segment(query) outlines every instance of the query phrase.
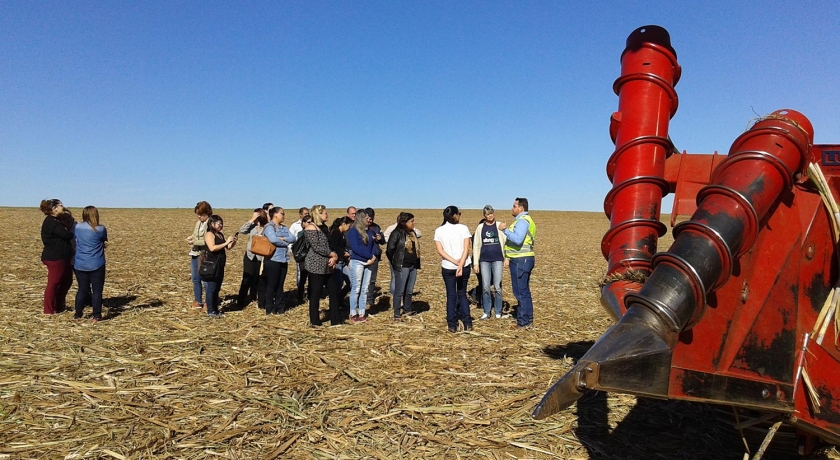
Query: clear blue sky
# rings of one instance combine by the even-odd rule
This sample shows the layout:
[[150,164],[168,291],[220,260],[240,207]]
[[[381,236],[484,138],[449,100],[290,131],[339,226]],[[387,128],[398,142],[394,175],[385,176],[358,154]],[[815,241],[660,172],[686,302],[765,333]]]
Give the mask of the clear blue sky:
[[48,1],[0,0],[0,206],[37,206],[42,198],[60,198],[70,207],[190,207],[203,198],[217,207],[253,208],[268,200],[288,208],[322,202],[330,207],[442,208],[450,204],[476,209],[488,203],[505,209],[516,195],[529,197],[533,209],[600,211],[609,185],[604,166],[613,149],[608,133],[609,117],[619,102],[612,89],[627,35],[640,25],[657,24],[669,29],[684,74],[677,88],[681,105],[671,124],[671,136],[679,149],[694,152],[726,151],[752,118],[784,107],[799,110],[812,120],[818,143],[840,143],[840,1],[474,1],[220,1]]

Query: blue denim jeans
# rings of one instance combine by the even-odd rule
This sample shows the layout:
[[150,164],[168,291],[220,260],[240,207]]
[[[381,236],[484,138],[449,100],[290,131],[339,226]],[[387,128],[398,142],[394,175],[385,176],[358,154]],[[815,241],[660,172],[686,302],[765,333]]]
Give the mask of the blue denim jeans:
[[378,257],[369,267],[370,275],[370,279],[367,288],[367,305],[373,306],[375,298],[375,287],[378,271],[380,260]]
[[528,257],[511,258],[509,263],[511,278],[511,283],[513,294],[519,304],[517,311],[517,326],[530,326],[533,322],[533,305],[529,283],[531,273],[535,264],[535,259],[532,255]]
[[101,319],[102,314],[103,291],[105,279],[105,265],[96,270],[90,271],[75,270],[75,274],[77,279],[78,289],[75,300],[75,318],[81,318],[86,305],[91,305],[93,309],[93,318]]
[[471,267],[467,266],[463,268],[461,276],[456,276],[457,270],[442,269],[441,270],[446,289],[447,324],[449,329],[457,329],[459,320],[463,323],[465,328],[472,327],[472,319],[469,309],[469,303],[466,296],[467,286],[471,272]]
[[193,285],[194,295],[194,301],[201,304],[202,302],[203,291],[206,291],[206,285],[201,279],[198,272],[198,256],[191,256],[191,277]]
[[355,315],[364,316],[367,297],[367,292],[371,277],[371,269],[359,260],[351,259],[349,264],[350,270],[351,287],[350,298],[350,317]]
[[401,269],[392,269],[394,285],[394,290],[392,300],[394,318],[400,318],[403,312],[408,313],[412,311],[412,301],[415,282],[416,282],[417,270],[413,265],[412,267],[401,267]]
[[[486,262],[482,261],[480,264],[480,273],[482,280],[482,303],[484,314],[489,316],[491,312],[491,307],[493,307],[497,316],[501,316],[503,305],[503,301],[501,289],[501,284],[504,265],[503,261]],[[494,291],[492,295],[492,304],[491,301],[491,284]]]
[[222,283],[222,279],[218,279],[215,281],[209,281],[205,282],[206,290],[206,294],[207,314],[215,314],[219,313],[220,299],[220,292]]

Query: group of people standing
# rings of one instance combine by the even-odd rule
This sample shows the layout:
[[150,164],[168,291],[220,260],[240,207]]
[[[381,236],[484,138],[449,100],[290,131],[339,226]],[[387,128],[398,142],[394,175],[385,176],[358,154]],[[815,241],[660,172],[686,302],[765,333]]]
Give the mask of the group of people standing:
[[107,229],[99,223],[99,212],[95,206],[84,207],[81,223],[77,223],[72,215],[58,199],[41,200],[40,209],[45,216],[41,229],[41,237],[44,248],[40,257],[48,270],[48,279],[44,294],[43,310],[44,314],[57,314],[67,310],[66,297],[72,284],[74,272],[79,286],[75,300],[74,319],[82,319],[85,307],[89,305],[93,310],[90,320],[97,322],[102,320],[102,308],[105,277],[105,251],[108,241]]
[[488,205],[483,208],[484,217],[472,234],[464,224],[460,223],[461,211],[455,206],[448,206],[443,211],[443,224],[436,229],[434,239],[437,251],[441,258],[441,273],[446,289],[447,323],[449,332],[457,332],[460,324],[467,332],[473,327],[467,296],[467,286],[473,265],[480,278],[483,312],[481,320],[489,319],[493,308],[496,318],[502,318],[502,303],[501,284],[503,267],[509,266],[513,293],[518,303],[516,318],[518,328],[530,328],[533,324],[533,305],[530,288],[530,276],[534,266],[535,256],[533,248],[537,227],[528,212],[528,199],[516,197],[511,209],[514,222],[508,227],[505,223],[496,221],[493,207]]
[[[391,275],[390,289],[394,321],[416,313],[413,304],[414,287],[421,265],[420,230],[416,228],[413,213],[401,212],[394,223],[384,231],[374,222],[375,210],[349,207],[346,214],[330,223],[326,207],[319,204],[298,209],[299,219],[287,227],[285,223],[285,210],[268,202],[256,210],[234,235],[225,237],[223,220],[205,200],[193,208],[197,218],[192,234],[185,239],[190,247],[193,308],[206,310],[208,317],[222,318],[220,292],[225,275],[226,251],[234,248],[240,235],[249,235],[243,258],[243,272],[237,299],[239,309],[254,300],[269,315],[283,314],[287,308],[284,287],[290,262],[296,262],[297,301],[302,304],[307,292],[310,324],[315,327],[322,326],[318,304],[323,297],[330,299],[328,319],[331,325],[367,322],[368,310],[375,298],[375,286],[379,264],[383,257],[388,257]],[[528,213],[528,199],[516,198],[511,210],[515,221],[509,226],[495,219],[495,210],[489,205],[483,208],[483,218],[472,233],[461,221],[461,212],[455,205],[443,209],[443,223],[434,231],[434,245],[441,258],[441,275],[446,289],[447,327],[450,332],[473,329],[466,289],[472,270],[478,275],[483,313],[480,319],[503,318],[501,281],[504,268],[509,268],[512,290],[518,304],[516,311],[517,327],[532,327],[533,307],[529,283],[534,264],[535,223]],[[49,272],[44,298],[44,314],[63,312],[74,271],[79,285],[75,306],[76,318],[81,318],[85,305],[93,306],[92,321],[102,320],[102,294],[105,276],[105,250],[108,240],[106,228],[99,224],[99,211],[91,205],[84,209],[81,223],[77,223],[59,200],[43,200],[40,209],[46,216],[42,226],[43,260]],[[267,253],[254,253],[257,238],[267,240],[273,248]],[[349,294],[349,315],[342,315],[343,298]]]

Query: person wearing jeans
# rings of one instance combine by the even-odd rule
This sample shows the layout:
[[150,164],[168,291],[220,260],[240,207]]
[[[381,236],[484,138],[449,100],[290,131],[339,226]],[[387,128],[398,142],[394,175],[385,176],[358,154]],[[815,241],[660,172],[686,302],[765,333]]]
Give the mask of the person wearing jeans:
[[[503,250],[506,243],[506,236],[499,229],[499,222],[495,220],[494,210],[491,205],[486,205],[483,209],[484,218],[475,229],[473,237],[473,259],[476,263],[476,274],[481,276],[481,289],[483,314],[480,320],[490,319],[491,309],[495,309],[495,318],[502,318],[503,301],[501,287],[503,267],[507,265],[507,261],[504,256]],[[491,293],[491,286],[494,292]]]
[[200,201],[195,205],[194,212],[198,218],[192,235],[186,238],[187,243],[192,247],[189,253],[191,257],[191,278],[193,286],[194,296],[194,300],[192,306],[197,309],[204,308],[204,303],[202,297],[207,288],[199,275],[199,257],[206,246],[204,236],[207,230],[207,222],[209,218],[213,213],[211,205],[206,201]]
[[265,228],[264,235],[276,248],[271,258],[264,258],[264,268],[263,273],[265,280],[265,309],[266,315],[285,313],[285,299],[284,286],[288,270],[289,254],[288,250],[291,244],[296,241],[296,237],[283,224],[285,216],[284,208],[274,207],[269,212],[270,221]]
[[93,312],[91,318],[94,322],[102,321],[102,304],[105,275],[105,248],[107,247],[108,237],[106,228],[99,224],[99,212],[95,206],[86,206],[83,211],[83,222],[76,225],[74,232],[76,243],[76,251],[74,261],[74,268],[78,285],[78,289],[75,301],[75,319],[81,319],[86,305],[91,305]]
[[413,315],[412,300],[417,271],[420,264],[419,247],[419,241],[414,232],[414,215],[406,212],[401,212],[398,217],[397,227],[389,236],[386,250],[386,254],[390,263],[393,283],[392,296],[392,302],[394,321],[400,321],[403,314]]
[[378,248],[373,231],[369,227],[373,220],[364,210],[358,210],[353,226],[346,232],[347,245],[350,250],[350,276],[351,282],[350,305],[350,323],[366,322],[365,308],[366,304],[368,287],[371,279],[371,266],[377,260],[376,252]]
[[437,251],[441,258],[441,271],[446,289],[447,321],[448,331],[454,333],[458,331],[458,323],[461,322],[465,331],[471,330],[473,326],[466,294],[466,289],[471,270],[469,257],[471,236],[468,228],[464,225],[459,223],[461,214],[457,206],[449,206],[443,210],[443,224],[435,230],[434,239]]
[[509,229],[504,223],[499,225],[499,229],[504,232],[507,239],[505,246],[505,257],[510,260],[509,264],[511,276],[511,282],[513,293],[519,304],[517,311],[517,328],[530,328],[533,324],[533,305],[529,283],[531,274],[535,265],[535,255],[533,247],[536,233],[536,225],[528,213],[529,206],[527,198],[516,198],[512,206],[512,214],[515,218]]

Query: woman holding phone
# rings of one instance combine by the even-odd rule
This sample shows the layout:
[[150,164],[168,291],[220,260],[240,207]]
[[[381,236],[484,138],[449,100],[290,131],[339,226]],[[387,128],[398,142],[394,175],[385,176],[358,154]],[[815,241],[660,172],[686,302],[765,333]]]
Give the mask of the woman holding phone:
[[205,257],[213,260],[217,263],[213,274],[201,278],[206,284],[207,316],[213,318],[218,318],[224,316],[219,310],[220,302],[219,294],[224,277],[224,272],[226,261],[226,249],[232,249],[235,245],[238,233],[236,235],[226,238],[222,232],[224,224],[221,216],[213,214],[208,219],[207,231],[204,236],[204,240],[206,247]]

